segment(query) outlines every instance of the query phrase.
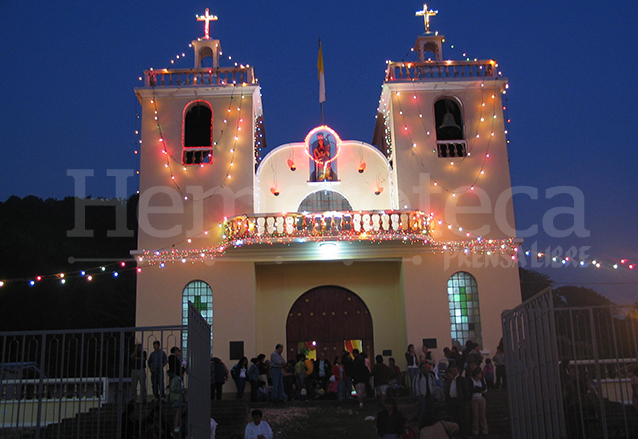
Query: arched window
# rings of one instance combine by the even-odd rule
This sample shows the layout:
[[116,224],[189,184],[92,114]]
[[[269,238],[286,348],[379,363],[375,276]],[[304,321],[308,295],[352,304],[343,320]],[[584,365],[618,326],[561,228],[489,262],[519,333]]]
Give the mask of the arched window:
[[185,165],[191,165],[212,164],[212,110],[209,104],[204,101],[195,101],[188,105],[184,111],[183,130],[183,146],[182,163]]
[[[209,325],[211,325],[211,338],[212,340],[213,310],[213,302],[212,291],[209,285],[205,281],[196,280],[187,284],[183,291],[182,308],[182,325],[188,325],[188,301],[192,302]],[[185,330],[182,336],[183,357],[186,357],[187,339],[187,334]]]
[[298,212],[314,212],[337,211],[351,211],[352,207],[348,200],[342,195],[335,191],[321,190],[322,191],[313,192],[304,199],[299,206]]
[[456,99],[449,97],[437,100],[434,105],[438,153],[439,157],[452,158],[467,156],[467,148],[464,135],[464,124],[460,106]]
[[451,336],[453,344],[463,346],[469,339],[482,346],[482,336],[477,282],[474,276],[466,272],[457,272],[450,277],[447,285],[450,314],[451,330]]

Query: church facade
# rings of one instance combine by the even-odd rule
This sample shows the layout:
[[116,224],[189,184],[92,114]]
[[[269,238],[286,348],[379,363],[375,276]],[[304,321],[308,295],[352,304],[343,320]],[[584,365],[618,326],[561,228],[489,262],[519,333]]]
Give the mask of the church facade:
[[416,39],[417,62],[389,62],[371,142],[344,139],[329,126],[309,127],[307,138],[266,150],[260,88],[251,66],[220,67],[221,42],[208,36],[193,41],[195,68],[145,71],[145,86],[135,89],[142,107],[139,234],[136,256],[139,264],[136,326],[175,325],[185,323],[188,301],[193,302],[212,327],[211,353],[229,363],[240,357],[272,352],[277,343],[282,343],[290,359],[303,347],[313,356],[323,352],[331,360],[345,348],[357,347],[371,355],[395,356],[401,368],[407,344],[428,344],[438,360],[444,347],[472,340],[493,353],[501,338],[501,312],[520,303],[517,252],[502,95],[508,86],[495,61],[453,61],[442,58],[443,36],[430,31],[426,13],[426,32]]

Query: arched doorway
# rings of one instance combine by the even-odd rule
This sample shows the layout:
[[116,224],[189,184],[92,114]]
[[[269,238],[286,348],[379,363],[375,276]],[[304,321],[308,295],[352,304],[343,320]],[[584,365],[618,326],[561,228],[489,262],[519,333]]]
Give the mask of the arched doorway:
[[[371,315],[366,305],[361,298],[350,290],[337,286],[320,286],[312,289],[300,296],[292,306],[288,316],[286,325],[287,355],[288,359],[294,358],[300,347],[304,346],[316,348],[317,358],[321,352],[326,352],[326,358],[332,362],[335,356],[340,355],[346,344],[360,341],[361,350],[367,353],[370,358],[374,358],[373,345],[373,329]],[[316,342],[315,347],[311,342]]]

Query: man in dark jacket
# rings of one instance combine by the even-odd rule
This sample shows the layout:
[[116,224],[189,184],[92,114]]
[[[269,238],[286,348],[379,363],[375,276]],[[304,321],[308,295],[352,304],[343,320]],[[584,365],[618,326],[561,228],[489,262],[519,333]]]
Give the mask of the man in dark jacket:
[[222,387],[224,383],[228,380],[229,373],[227,368],[220,358],[214,356],[211,360],[211,399],[222,400]]
[[342,354],[342,363],[344,370],[345,377],[344,378],[344,385],[346,397],[351,397],[352,391],[352,375],[353,359],[349,351],[343,349]]
[[465,377],[461,376],[457,365],[451,365],[446,372],[446,379],[444,383],[444,390],[449,414],[451,415],[455,423],[459,424],[460,432],[460,437],[465,438],[468,433],[469,409],[469,400],[471,396],[468,381]]
[[330,361],[326,359],[326,354],[322,351],[319,359],[315,361],[314,366],[313,375],[315,380],[320,382],[323,389],[325,390],[327,389],[328,381],[332,373],[332,367]]

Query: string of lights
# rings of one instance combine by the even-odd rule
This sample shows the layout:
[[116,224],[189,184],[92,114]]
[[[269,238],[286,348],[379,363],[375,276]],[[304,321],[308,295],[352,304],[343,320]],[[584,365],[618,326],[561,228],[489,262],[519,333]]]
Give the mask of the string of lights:
[[[229,242],[216,246],[184,250],[148,251],[135,259],[128,259],[115,263],[97,266],[81,270],[66,272],[58,272],[29,277],[13,278],[0,280],[0,288],[6,287],[12,284],[26,283],[31,286],[36,286],[43,281],[54,281],[64,285],[74,280],[82,280],[90,283],[104,276],[119,278],[121,273],[134,270],[140,274],[143,268],[150,268],[154,266],[164,268],[168,262],[192,263],[209,261],[223,256],[228,248],[254,244],[290,244],[295,241],[287,240],[282,239],[259,240],[255,240],[245,243]],[[473,241],[438,242],[431,239],[426,239],[421,236],[417,236],[404,240],[405,244],[422,244],[425,250],[433,253],[454,252],[490,254],[508,254],[515,260],[520,257],[520,247],[513,239],[499,240],[489,240],[478,238]],[[528,257],[535,257],[539,259],[548,257],[558,266],[572,266],[586,268],[621,270],[635,270],[638,266],[638,262],[623,258],[612,261],[592,258],[582,259],[569,257],[561,258],[541,252],[533,254],[529,249],[522,253]],[[372,244],[378,244],[389,239],[367,237],[363,236],[359,239],[339,239],[346,243],[365,242]],[[310,242],[326,241],[326,237],[317,237],[309,236],[305,239]],[[598,284],[618,284],[613,282],[602,282]],[[569,284],[581,284],[578,282],[569,282]],[[626,281],[619,284],[628,284]]]

